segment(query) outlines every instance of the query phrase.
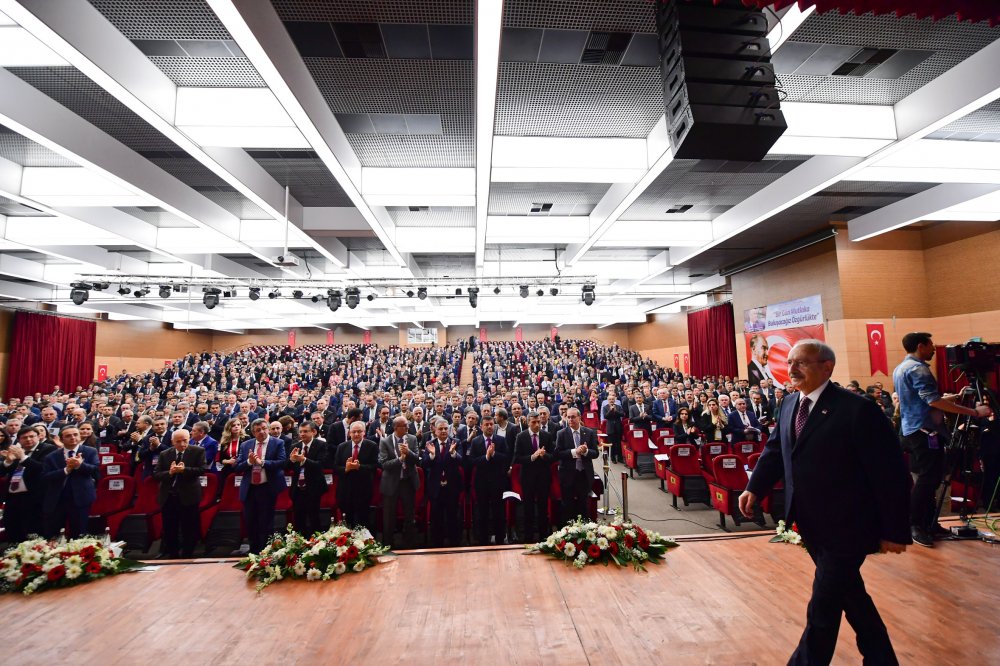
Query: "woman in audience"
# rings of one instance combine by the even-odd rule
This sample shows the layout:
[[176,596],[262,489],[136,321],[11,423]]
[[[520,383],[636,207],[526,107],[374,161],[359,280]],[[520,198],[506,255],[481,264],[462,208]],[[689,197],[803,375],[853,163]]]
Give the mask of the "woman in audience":
[[239,446],[244,436],[244,431],[242,423],[239,419],[232,419],[226,423],[219,445],[218,453],[219,487],[222,488],[226,479],[234,470],[239,451]]
[[53,433],[49,431],[43,423],[37,423],[32,426],[35,429],[39,436],[39,443],[47,441],[61,448],[62,448],[61,441]]
[[700,428],[708,441],[725,441],[729,431],[728,418],[724,411],[720,409],[718,399],[712,398],[707,401],[707,411],[702,414]]
[[699,429],[696,424],[691,418],[689,408],[683,407],[678,410],[677,416],[673,423],[674,437],[675,443],[694,443],[699,433]]
[[[286,445],[289,444],[295,439],[297,426],[294,417],[287,415],[283,415],[278,420],[282,427],[282,431],[279,437],[284,441]],[[286,447],[286,451],[291,451]]]
[[79,428],[81,440],[81,445],[88,446],[96,449],[98,446],[98,440],[94,432],[93,425],[90,421],[85,421],[80,424]]
[[[608,397],[602,408],[601,417],[605,424],[607,439],[611,446],[610,453],[611,461],[618,463],[623,461],[621,445],[623,430],[622,420],[623,416],[622,404],[618,401],[615,389],[608,390]],[[592,396],[597,393],[592,391]]]

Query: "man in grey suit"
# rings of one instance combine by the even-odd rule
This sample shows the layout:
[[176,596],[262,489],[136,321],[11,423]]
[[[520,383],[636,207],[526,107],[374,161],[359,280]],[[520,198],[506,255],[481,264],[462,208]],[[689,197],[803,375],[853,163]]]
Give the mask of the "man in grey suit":
[[420,482],[417,470],[420,464],[420,459],[416,451],[418,447],[417,437],[408,433],[409,424],[405,416],[399,415],[393,421],[393,433],[380,440],[378,462],[382,470],[380,489],[383,499],[383,542],[389,545],[394,544],[395,534],[397,501],[401,501],[403,509],[403,547],[413,547],[415,542],[415,509],[416,495]]
[[197,445],[190,445],[190,432],[185,429],[176,429],[171,436],[172,447],[159,454],[153,477],[159,482],[158,503],[162,509],[163,529],[159,559],[191,558],[200,534],[199,504],[202,498],[202,491],[199,478],[206,470],[205,450]]

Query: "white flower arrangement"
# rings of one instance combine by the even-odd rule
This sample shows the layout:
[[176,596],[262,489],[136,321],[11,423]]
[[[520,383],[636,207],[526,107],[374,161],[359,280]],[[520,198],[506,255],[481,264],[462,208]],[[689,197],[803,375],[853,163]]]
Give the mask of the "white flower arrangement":
[[106,544],[103,540],[92,537],[82,537],[68,541],[50,541],[40,538],[29,539],[8,549],[0,560],[0,592],[21,592],[27,596],[43,589],[72,586],[141,567],[140,563],[120,559],[120,544]]
[[647,533],[640,527],[619,517],[609,525],[599,525],[595,523],[585,523],[581,520],[572,521],[554,532],[544,541],[526,546],[528,554],[542,553],[561,559],[577,568],[582,568],[591,563],[615,564],[620,567],[630,563],[637,570],[644,570],[644,564],[649,561],[657,562],[665,556],[665,551],[678,545],[675,541],[653,532]]

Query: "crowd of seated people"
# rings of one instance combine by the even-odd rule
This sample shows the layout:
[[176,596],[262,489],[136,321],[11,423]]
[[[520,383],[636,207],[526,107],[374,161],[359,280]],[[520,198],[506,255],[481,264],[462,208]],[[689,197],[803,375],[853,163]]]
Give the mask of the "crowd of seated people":
[[[282,496],[290,501],[284,512],[298,528],[309,534],[338,518],[378,533],[387,544],[415,546],[422,525],[429,545],[481,544],[544,539],[553,523],[592,513],[593,460],[599,456],[596,429],[610,442],[612,458],[621,458],[621,422],[626,421],[644,428],[673,428],[677,441],[744,438],[748,431],[768,429],[785,393],[765,378],[757,387],[730,376],[692,379],[621,347],[579,339],[410,348],[355,345],[253,348],[232,353],[192,353],[158,372],[125,374],[70,392],[59,389],[0,405],[0,476],[6,484],[5,541],[17,541],[35,533],[53,537],[63,530],[72,536],[93,528],[91,508],[109,466],[101,460],[107,451],[119,465],[117,471],[141,484],[155,484],[163,525],[162,554],[189,557],[207,527],[198,525],[199,511],[233,486],[238,492],[250,549],[258,552],[272,531]],[[459,386],[462,363],[471,364],[472,386]],[[218,483],[204,484],[204,475],[216,476]]]

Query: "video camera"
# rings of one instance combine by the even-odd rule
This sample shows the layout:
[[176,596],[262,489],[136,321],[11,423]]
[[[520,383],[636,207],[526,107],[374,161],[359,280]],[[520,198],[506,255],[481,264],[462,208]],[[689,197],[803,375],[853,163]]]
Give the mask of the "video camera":
[[949,368],[957,368],[966,372],[977,373],[986,373],[991,371],[1000,364],[1000,343],[986,343],[979,340],[971,340],[966,343],[959,345],[947,345],[946,350],[946,358]]

